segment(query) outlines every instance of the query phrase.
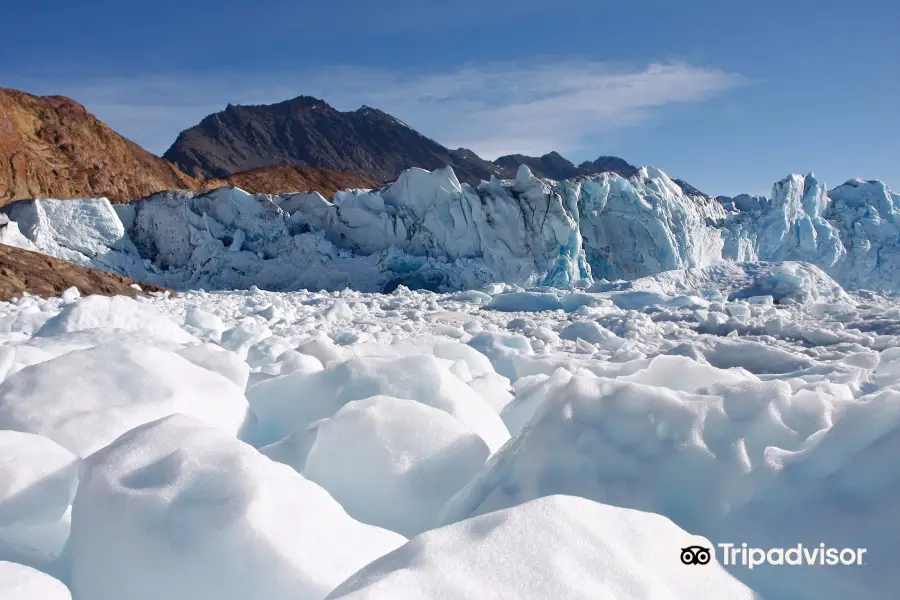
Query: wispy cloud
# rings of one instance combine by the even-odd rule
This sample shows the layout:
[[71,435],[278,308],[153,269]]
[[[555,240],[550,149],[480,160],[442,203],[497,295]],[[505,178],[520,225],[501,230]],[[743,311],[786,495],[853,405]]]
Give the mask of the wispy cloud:
[[704,101],[746,83],[742,75],[680,63],[664,63],[629,69],[603,62],[550,60],[527,64],[495,64],[461,67],[440,74],[345,66],[291,73],[227,73],[146,75],[75,81],[17,80],[14,85],[36,93],[54,93],[72,96],[118,131],[156,153],[163,153],[180,131],[193,125],[209,113],[223,109],[226,104],[266,104],[303,94],[320,97],[341,110],[357,109],[362,103],[387,111],[416,129],[450,147],[466,147],[487,158],[515,152],[537,155],[554,149],[564,153],[581,149],[587,140],[607,132],[641,125],[652,117],[664,116],[667,105]]

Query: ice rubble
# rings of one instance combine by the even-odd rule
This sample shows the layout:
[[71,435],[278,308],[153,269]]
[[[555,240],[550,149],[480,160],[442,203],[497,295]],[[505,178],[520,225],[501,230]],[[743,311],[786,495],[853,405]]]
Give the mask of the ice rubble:
[[[667,271],[708,267],[724,261],[800,261],[815,265],[849,289],[900,290],[900,198],[879,182],[852,180],[830,191],[812,175],[790,177],[774,185],[771,199],[745,196],[718,199],[687,195],[661,170],[646,166],[628,180],[612,173],[560,182],[539,180],[523,165],[514,180],[484,182],[476,188],[459,182],[450,167],[430,172],[415,168],[404,172],[397,181],[378,190],[347,190],[329,201],[317,194],[251,195],[233,187],[202,194],[167,191],[127,205],[112,206],[106,199],[42,200],[17,203],[7,210],[13,222],[0,229],[0,242],[27,247],[83,264],[178,288],[245,289],[255,286],[275,290],[355,288],[364,291],[390,291],[398,286],[439,290],[470,289],[498,281],[521,286],[585,287],[593,281],[631,279]],[[524,297],[510,296],[494,299],[497,310],[518,310]],[[549,309],[556,308],[556,300],[546,296],[540,301]]]
[[[789,261],[717,264],[567,290],[544,287],[530,292],[502,283],[463,293],[440,294],[401,287],[389,294],[338,292],[195,291],[128,301],[87,298],[21,298],[0,307],[0,558],[38,569],[66,584],[75,600],[157,597],[209,600],[227,598],[525,597],[547,600],[563,597],[684,597],[843,600],[896,600],[900,585],[893,559],[899,554],[900,308],[894,295],[843,289],[818,266]],[[762,548],[803,545],[867,548],[867,563],[852,567],[696,567],[683,573],[677,551],[688,531],[716,543],[745,543]],[[43,576],[19,578],[39,593]],[[514,293],[517,311],[497,310]]]

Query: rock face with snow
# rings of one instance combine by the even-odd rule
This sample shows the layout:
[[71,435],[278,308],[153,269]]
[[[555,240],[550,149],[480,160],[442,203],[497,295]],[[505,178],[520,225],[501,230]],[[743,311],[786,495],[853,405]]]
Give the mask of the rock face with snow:
[[494,178],[475,187],[460,182],[452,169],[404,171],[397,181],[379,190],[340,192],[330,201],[318,194],[252,195],[231,187],[204,194],[162,193],[115,209],[103,200],[64,201],[42,200],[16,207],[1,242],[25,246],[81,264],[173,287],[248,288],[253,285],[275,290],[356,288],[365,291],[392,290],[399,285],[436,290],[467,289],[494,282],[568,288],[597,279],[631,279],[676,269],[703,268],[722,261],[803,261],[815,264],[848,288],[900,289],[895,271],[900,199],[879,182],[852,181],[829,192],[812,175],[791,177],[775,185],[772,199],[744,197],[717,200],[687,194],[661,170],[646,166],[627,179],[613,172],[559,182],[539,180],[522,164],[514,180],[502,181]]
[[396,548],[406,540],[401,535],[353,521],[326,491],[283,465],[271,461],[229,435],[179,414],[132,430],[89,459],[73,505],[71,585],[75,597],[96,600],[156,600],[162,597],[171,600],[323,599],[336,584],[369,562]]

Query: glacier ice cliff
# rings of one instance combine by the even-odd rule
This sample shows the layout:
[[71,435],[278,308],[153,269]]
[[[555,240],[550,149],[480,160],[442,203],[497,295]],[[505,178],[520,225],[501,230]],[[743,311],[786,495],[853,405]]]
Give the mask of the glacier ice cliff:
[[106,199],[36,200],[17,203],[3,209],[11,221],[0,229],[0,242],[39,251],[81,264],[176,288],[245,289],[254,286],[273,290],[354,288],[363,291],[390,291],[399,286],[437,290],[472,289],[496,281],[524,287],[582,288],[603,280],[629,280],[670,270],[706,267],[725,261],[804,261],[818,266],[846,287],[900,292],[900,197],[880,182],[852,180],[830,191],[812,175],[788,177],[774,186],[771,198],[748,196],[715,199],[686,195],[662,170],[645,166],[629,179],[610,173],[559,182],[538,179],[523,165],[513,181],[490,180],[475,187],[460,183],[450,167],[429,172],[412,168],[381,190],[343,190],[331,202],[317,193],[251,195],[232,187],[206,193],[164,192],[124,205],[112,205]]

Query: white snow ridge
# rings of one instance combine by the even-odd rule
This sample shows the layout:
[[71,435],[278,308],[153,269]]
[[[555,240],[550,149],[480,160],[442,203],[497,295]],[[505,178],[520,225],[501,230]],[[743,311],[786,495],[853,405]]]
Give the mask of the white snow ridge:
[[118,207],[99,200],[41,200],[12,206],[0,240],[176,287],[180,293],[135,299],[82,296],[76,289],[50,300],[28,295],[0,305],[0,598],[16,600],[282,600],[369,599],[400,600],[896,600],[900,594],[900,341],[898,197],[876,182],[852,181],[829,192],[810,175],[777,183],[771,197],[687,198],[663,172],[647,167],[630,180],[611,174],[564,182],[541,181],[522,168],[515,180],[462,186],[450,170],[411,171],[383,190],[341,192],[332,203],[315,194],[253,196],[231,188],[204,195],[167,193]]

